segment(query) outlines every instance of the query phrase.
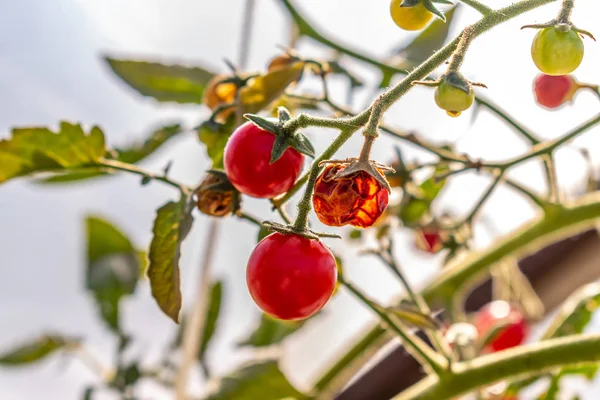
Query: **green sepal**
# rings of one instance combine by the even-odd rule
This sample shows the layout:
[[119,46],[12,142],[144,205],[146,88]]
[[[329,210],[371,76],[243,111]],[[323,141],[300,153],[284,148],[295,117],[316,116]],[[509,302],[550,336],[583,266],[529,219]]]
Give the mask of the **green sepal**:
[[[446,22],[446,18],[444,14],[433,4],[432,0],[423,0],[423,4],[426,9],[438,17],[441,21]],[[441,1],[437,1],[438,3]],[[444,3],[442,4],[446,4],[448,3]]]
[[276,138],[271,155],[270,164],[274,164],[290,146],[299,152],[310,157],[315,157],[315,151],[313,145],[306,136],[299,132],[296,132],[291,135],[287,134],[282,128],[284,123],[292,118],[289,111],[283,107],[278,108],[279,120],[271,118],[266,118],[253,114],[244,114],[245,117],[259,127],[268,131],[276,135]]
[[289,111],[285,107],[281,106],[279,107],[278,108],[278,119],[280,123],[281,124],[282,124],[292,119],[292,117]]
[[270,164],[272,164],[278,160],[290,146],[290,139],[286,137],[282,136],[277,136],[274,143],[271,155]]
[[272,118],[265,118],[258,115],[252,114],[243,114],[244,118],[248,119],[256,125],[261,128],[277,135],[281,135],[281,126],[278,121]]
[[302,154],[306,155],[312,158],[316,157],[315,156],[315,150],[312,144],[308,138],[303,134],[297,131],[291,139],[290,143],[291,147],[292,147]]
[[422,1],[420,0],[403,0],[400,4],[399,6],[402,7],[413,7],[417,5]]
[[450,71],[444,75],[441,79],[448,84],[468,94],[470,93],[472,89],[471,85],[468,80],[466,80],[459,72]]

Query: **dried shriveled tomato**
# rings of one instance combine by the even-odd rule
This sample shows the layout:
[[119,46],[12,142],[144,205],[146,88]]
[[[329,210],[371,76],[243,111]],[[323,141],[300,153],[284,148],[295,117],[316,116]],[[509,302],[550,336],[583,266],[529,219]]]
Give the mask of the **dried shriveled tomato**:
[[366,228],[372,226],[383,213],[388,204],[388,191],[384,186],[368,173],[364,171],[359,171],[351,175],[336,179],[333,178],[341,169],[345,168],[347,164],[328,165],[317,179],[313,195],[313,203],[314,209],[320,221],[329,226],[341,226],[349,224],[356,227]]
[[208,174],[199,187],[197,194],[197,205],[199,210],[203,213],[211,216],[220,217],[226,216],[232,213],[236,202],[236,195],[239,195],[232,186],[229,190],[217,187],[222,183],[222,178],[214,174]]

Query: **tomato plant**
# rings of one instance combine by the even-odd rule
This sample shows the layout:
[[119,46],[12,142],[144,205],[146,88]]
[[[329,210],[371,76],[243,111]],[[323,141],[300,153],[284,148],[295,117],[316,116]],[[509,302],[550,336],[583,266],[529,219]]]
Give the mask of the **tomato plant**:
[[[281,50],[261,48],[260,68],[252,69],[250,55],[255,2],[248,0],[243,13],[238,61],[225,60],[222,68],[103,57],[112,71],[137,94],[163,102],[182,104],[200,121],[161,125],[142,141],[112,146],[101,127],[65,122],[48,127],[16,127],[0,143],[0,183],[29,176],[46,187],[108,179],[120,173],[137,177],[141,186],[162,185],[173,193],[155,212],[149,243],[142,245],[109,219],[90,214],[85,220],[85,291],[115,345],[110,367],[87,350],[90,342],[77,335],[50,332],[0,353],[0,368],[28,365],[61,353],[82,359],[96,376],[82,397],[89,400],[100,391],[128,400],[145,397],[140,381],[153,381],[169,393],[164,398],[218,400],[262,400],[351,398],[409,400],[447,400],[472,396],[483,399],[518,399],[531,386],[542,388],[537,398],[551,400],[561,395],[563,377],[578,375],[594,380],[600,361],[600,334],[582,334],[600,304],[600,283],[574,287],[591,274],[588,262],[569,262],[564,244],[588,239],[600,219],[599,182],[594,170],[595,152],[582,149],[588,142],[575,143],[588,165],[585,193],[566,193],[557,152],[600,125],[599,114],[578,122],[568,120],[582,113],[558,114],[562,122],[572,124],[565,132],[536,131],[507,112],[515,104],[495,104],[493,91],[484,96],[486,84],[470,81],[476,73],[517,94],[521,81],[510,67],[495,75],[483,68],[475,72],[468,61],[477,40],[491,57],[479,61],[509,65],[518,59],[530,64],[529,54],[511,43],[528,35],[515,29],[508,40],[498,43],[481,35],[520,16],[536,20],[539,7],[553,5],[557,14],[550,22],[524,26],[537,29],[531,50],[534,63],[543,74],[534,79],[533,92],[538,105],[557,110],[583,88],[600,98],[598,82],[584,83],[573,73],[584,60],[583,36],[594,36],[572,23],[574,2],[597,12],[599,6],[577,0],[517,0],[502,6],[487,0],[396,0],[389,3],[368,2],[378,23],[391,20],[410,35],[395,29],[400,45],[381,60],[360,50],[369,44],[337,41],[334,23],[322,29],[308,16],[316,5],[292,0],[274,0],[282,6],[259,20],[270,35],[282,10],[292,34]],[[158,358],[134,351],[138,342],[125,300],[134,294],[141,301],[149,291],[160,311],[177,325]],[[180,156],[160,167],[146,159],[193,131],[200,142],[184,144],[207,154],[183,175]],[[314,365],[315,381],[296,388],[287,376],[298,371],[294,360],[279,368],[289,343]],[[536,211],[529,222],[514,212],[512,198],[498,196],[506,212],[497,216],[491,200],[502,187],[527,200]],[[483,154],[456,137],[454,124],[483,142],[510,144],[505,153]],[[376,322],[340,343],[341,332],[362,322],[350,298],[376,317]],[[256,323],[242,338],[223,331],[246,323],[246,317],[232,323],[230,310],[238,308]],[[529,282],[532,259],[550,250],[566,253],[543,257],[544,284]],[[209,14],[220,3],[202,4],[227,40],[232,33],[230,15]],[[545,183],[531,190],[519,166],[538,163]],[[200,265],[185,262],[189,257],[188,235],[205,239]],[[188,384],[194,368],[201,370],[212,391],[194,394]],[[421,103],[411,90],[417,85],[434,88],[434,100]],[[516,219],[524,225],[501,235],[485,214],[508,225]],[[320,19],[345,21],[352,8],[345,4]],[[454,117],[471,108],[470,120],[438,119],[435,105]],[[186,284],[182,293],[181,277],[198,276],[195,302]],[[519,98],[523,119],[536,107],[533,97]],[[475,174],[488,182],[481,190],[458,178]],[[379,31],[364,15],[355,32]],[[313,346],[330,358],[326,366],[312,361]],[[308,342],[299,331],[314,326],[318,344]],[[573,279],[556,279],[559,265],[567,263]],[[245,265],[246,283],[243,293],[231,294],[231,288],[244,287],[238,273]],[[222,347],[245,348],[229,362]],[[516,134],[524,143],[516,148],[503,135]],[[439,136],[428,135],[429,122],[440,123]],[[534,324],[548,318],[548,328],[538,335]],[[379,285],[383,279],[395,281],[384,290]],[[218,36],[200,35],[203,41],[217,40]],[[377,160],[394,157],[390,167]],[[381,356],[379,350],[389,344],[391,351]],[[230,231],[218,233],[221,220]],[[436,256],[418,258],[419,251]],[[412,280],[421,279],[417,291]],[[352,243],[334,242],[343,237]]]

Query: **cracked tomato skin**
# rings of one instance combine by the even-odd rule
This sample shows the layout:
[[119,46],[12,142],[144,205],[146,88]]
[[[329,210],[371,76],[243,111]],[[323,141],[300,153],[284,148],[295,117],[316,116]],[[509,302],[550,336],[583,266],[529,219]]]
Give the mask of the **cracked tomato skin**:
[[272,198],[287,192],[293,185],[297,179],[302,169],[304,156],[293,148],[288,148],[276,162],[270,164],[271,155],[276,136],[272,133],[261,128],[251,122],[247,122],[237,128],[227,142],[224,152],[224,165],[227,176],[235,188],[242,193],[256,198]]
[[572,99],[577,89],[577,84],[571,76],[567,75],[555,76],[540,74],[536,79],[534,83],[534,91],[537,103],[547,108],[553,109],[559,107]]
[[320,221],[329,226],[343,226],[349,224],[356,227],[365,228],[372,226],[384,212],[388,204],[388,191],[376,179],[366,172],[360,171],[348,176],[333,180],[334,175],[346,166],[345,164],[328,165],[317,179],[313,194],[313,207]]
[[510,319],[514,321],[496,335],[496,337],[488,344],[487,349],[492,352],[496,352],[517,346],[523,343],[528,333],[528,325],[522,312],[506,301],[498,300],[490,303],[483,307],[477,314],[475,318],[474,323],[481,337],[485,337],[489,331],[495,325],[505,319]]
[[335,289],[337,278],[337,268],[335,258],[328,248],[318,240],[313,240],[292,234],[284,234],[276,232],[263,239],[256,247],[250,256],[247,267],[246,274],[247,285],[254,301],[263,311],[273,317],[284,320],[300,320],[310,317],[322,309],[331,297]]

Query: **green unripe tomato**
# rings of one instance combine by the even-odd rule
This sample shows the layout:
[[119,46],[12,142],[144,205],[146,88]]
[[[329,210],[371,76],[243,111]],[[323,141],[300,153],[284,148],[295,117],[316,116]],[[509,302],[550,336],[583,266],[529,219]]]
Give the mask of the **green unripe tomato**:
[[401,7],[400,4],[403,0],[392,0],[390,4],[390,13],[392,18],[396,25],[405,30],[410,31],[422,30],[429,22],[433,18],[433,14],[420,2],[414,6],[408,7]]
[[440,108],[446,110],[449,115],[454,117],[459,116],[461,112],[468,109],[473,104],[475,95],[473,90],[470,86],[468,94],[462,90],[451,85],[445,81],[442,81],[437,88],[435,92],[435,102]]
[[564,32],[559,30],[554,27],[548,27],[539,31],[534,39],[531,51],[533,60],[538,69],[545,74],[554,76],[570,74],[579,66],[583,58],[584,52],[584,47],[583,42],[578,33],[572,29]]

